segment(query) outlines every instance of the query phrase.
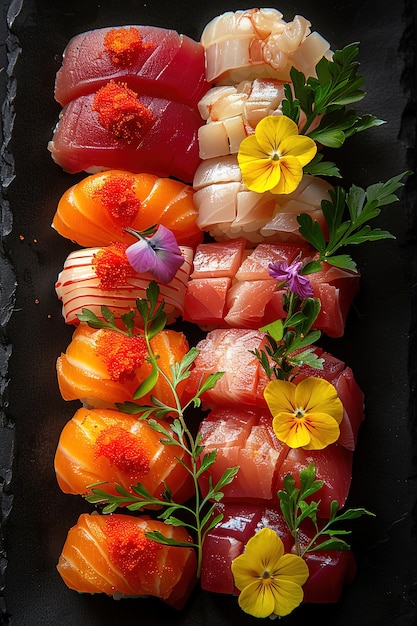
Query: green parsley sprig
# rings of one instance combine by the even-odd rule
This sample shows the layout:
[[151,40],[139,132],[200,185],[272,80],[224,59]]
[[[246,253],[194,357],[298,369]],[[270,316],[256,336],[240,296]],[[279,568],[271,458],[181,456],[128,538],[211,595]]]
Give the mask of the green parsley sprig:
[[[323,231],[319,223],[313,220],[309,214],[300,214],[297,218],[299,225],[299,232],[319,253],[319,258],[305,265],[303,269],[303,274],[307,274],[320,271],[323,262],[348,270],[357,271],[357,265],[348,254],[336,254],[340,248],[350,245],[355,245],[370,241],[380,240],[394,237],[390,232],[376,228],[372,229],[368,223],[379,215],[383,206],[388,205],[399,199],[395,192],[405,184],[401,181],[409,172],[405,172],[390,179],[384,183],[377,183],[369,186],[366,190],[353,184],[347,192],[342,188],[338,186],[329,191],[330,200],[322,200],[321,206],[328,230],[328,237]],[[349,218],[344,220],[347,208]]]
[[[317,519],[319,501],[310,499],[323,487],[323,481],[316,479],[316,470],[314,464],[310,463],[307,467],[300,471],[299,476],[300,487],[296,487],[296,480],[290,473],[284,477],[284,489],[278,492],[281,511],[294,539],[296,553],[302,557],[308,553],[323,550],[347,550],[351,547],[342,537],[349,535],[351,531],[335,527],[336,523],[358,518],[364,515],[374,516],[374,514],[363,508],[348,509],[338,514],[339,506],[337,500],[332,501],[330,507],[330,516],[326,523],[320,528]],[[300,526],[306,518],[311,519],[316,532],[308,544],[302,548],[299,538]]]
[[[358,74],[359,64],[356,60],[359,52],[359,43],[354,43],[334,52],[332,59],[324,57],[316,64],[316,77],[306,77],[302,72],[293,67],[290,73],[292,85],[288,84],[284,86],[286,99],[282,101],[282,113],[298,124],[303,112],[305,120],[299,134],[305,134],[321,145],[332,148],[340,148],[347,138],[361,131],[383,124],[385,122],[372,115],[359,115],[347,106],[363,99],[366,94],[362,89],[364,78]],[[314,175],[340,176],[339,170],[334,163],[323,161],[323,155],[318,153],[314,159],[304,168],[304,172]]]
[[[175,406],[169,406],[150,394],[150,405],[142,406],[132,401],[117,405],[120,410],[127,413],[140,415],[140,419],[146,419],[151,428],[161,434],[161,444],[180,447],[188,455],[189,463],[178,460],[191,476],[194,487],[194,496],[192,504],[180,504],[175,502],[167,485],[161,498],[152,496],[140,482],[132,487],[133,494],[117,484],[116,489],[119,495],[113,495],[100,488],[101,482],[90,486],[91,494],[85,497],[87,501],[94,504],[104,504],[103,513],[112,513],[120,506],[124,506],[131,511],[136,511],[148,506],[162,507],[163,511],[157,516],[167,524],[187,527],[194,536],[194,542],[185,544],[166,537],[157,531],[147,533],[147,537],[160,543],[187,547],[194,546],[197,552],[197,576],[201,573],[202,548],[207,532],[211,529],[222,519],[222,515],[213,516],[214,507],[223,497],[222,489],[231,482],[238,471],[238,467],[228,468],[214,486],[209,475],[209,485],[207,495],[203,498],[199,486],[199,477],[215,463],[217,454],[215,450],[205,454],[199,432],[194,438],[188,427],[185,418],[185,412],[190,406],[201,407],[201,395],[207,390],[212,389],[223,374],[222,372],[212,374],[202,381],[194,397],[182,405],[177,389],[178,385],[189,377],[192,365],[199,352],[196,348],[191,348],[180,363],[175,363],[171,369],[172,379],[159,367],[158,355],[153,352],[151,340],[166,325],[166,315],[164,311],[164,302],[158,302],[159,286],[153,281],[149,284],[146,294],[147,298],[136,302],[137,309],[143,321],[143,335],[147,344],[149,354],[148,359],[152,367],[151,373],[135,391],[133,399],[137,400],[151,392],[157,381],[159,376],[163,376],[172,391]],[[132,336],[134,329],[134,311],[123,315],[125,330],[116,326],[114,317],[107,307],[102,307],[103,320],[87,309],[83,309],[79,319],[94,328],[106,328]],[[166,426],[157,420],[167,417],[172,418]]]
[[252,352],[257,358],[270,379],[275,378],[283,380],[290,380],[295,368],[305,365],[318,369],[323,369],[323,359],[319,358],[311,346],[319,340],[322,331],[316,329],[312,330],[312,326],[320,311],[321,305],[319,298],[310,298],[302,299],[293,292],[283,295],[284,307],[287,311],[287,317],[283,320],[279,319],[258,329],[266,334],[266,344],[264,349],[260,350],[256,349]]

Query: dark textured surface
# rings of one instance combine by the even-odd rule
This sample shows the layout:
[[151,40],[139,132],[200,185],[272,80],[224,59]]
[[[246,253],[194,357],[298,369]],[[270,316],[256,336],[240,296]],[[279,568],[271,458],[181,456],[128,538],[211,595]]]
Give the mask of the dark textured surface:
[[[196,592],[181,615],[152,600],[115,602],[103,597],[80,596],[66,589],[54,568],[68,530],[90,506],[78,498],[60,494],[53,472],[53,458],[60,431],[79,404],[63,403],[56,384],[55,359],[67,347],[72,330],[64,325],[54,291],[54,281],[72,245],[58,236],[49,226],[59,197],[76,179],[54,165],[46,149],[60,107],[53,100],[53,84],[61,53],[72,34],[93,28],[124,23],[142,23],[174,28],[198,40],[204,25],[219,13],[246,7],[237,2],[212,2],[195,8],[194,2],[79,1],[29,0],[1,4],[1,64],[10,68],[0,73],[3,115],[0,276],[1,372],[0,486],[2,519],[0,562],[3,622],[17,626],[94,626],[122,623],[204,625],[259,624],[238,609],[235,598]],[[395,234],[396,240],[366,245],[352,252],[362,271],[361,290],[348,321],[345,338],[327,342],[327,347],[350,366],[366,395],[366,415],[355,456],[350,505],[364,506],[377,516],[357,521],[352,541],[358,563],[357,579],[335,606],[303,606],[284,621],[291,626],[319,620],[339,626],[355,623],[365,626],[411,626],[417,622],[415,586],[417,562],[413,510],[416,499],[415,468],[412,461],[415,437],[416,323],[415,315],[416,255],[416,182],[410,177],[400,202],[382,212],[377,224]],[[307,1],[268,3],[281,10],[289,21],[296,12],[306,16],[335,49],[354,41],[361,41],[360,61],[368,96],[358,109],[375,114],[388,123],[355,137],[335,155],[346,180],[365,187],[416,166],[416,123],[415,4],[408,0],[395,3],[357,1]],[[5,17],[10,4],[9,17],[18,12],[8,33]],[[14,268],[18,283],[14,305]],[[14,444],[13,476],[10,480]]]

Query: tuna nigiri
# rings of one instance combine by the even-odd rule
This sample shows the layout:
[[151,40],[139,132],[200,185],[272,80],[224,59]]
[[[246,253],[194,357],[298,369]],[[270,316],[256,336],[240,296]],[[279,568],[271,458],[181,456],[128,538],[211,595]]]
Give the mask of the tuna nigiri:
[[[114,408],[116,403],[132,401],[133,395],[139,384],[148,377],[151,371],[151,365],[146,359],[148,355],[146,345],[140,334],[130,338],[116,331],[107,329],[93,329],[83,323],[76,328],[67,350],[57,360],[57,373],[60,392],[64,400],[80,400],[90,407]],[[154,354],[159,357],[158,364],[168,378],[172,379],[171,365],[181,360],[188,351],[188,342],[183,333],[172,330],[164,329],[152,338],[151,343]],[[174,400],[172,392],[164,378],[160,376],[152,390],[151,394],[172,407]],[[149,395],[137,401],[143,405],[149,403]],[[177,393],[181,399],[184,384],[177,386]]]
[[85,171],[94,172],[106,169],[116,168],[138,172],[145,171],[161,176],[171,176],[188,183],[192,182],[195,171],[200,161],[198,150],[198,129],[203,123],[197,111],[186,105],[172,100],[139,94],[122,84],[109,82],[95,93],[80,96],[67,104],[62,111],[48,147],[54,161],[70,174]]
[[[93,312],[97,317],[101,317],[101,307],[106,306],[118,320],[129,310],[136,311],[135,323],[139,325],[142,321],[137,311],[136,300],[145,298],[148,285],[153,278],[149,273],[138,274],[128,262],[125,252],[125,244],[117,243],[104,248],[88,248],[72,252],[67,258],[55,286],[57,295],[62,302],[65,322],[69,324],[76,324],[80,321],[77,316],[86,308]],[[176,317],[183,313],[185,292],[192,265],[193,252],[191,248],[180,247],[185,261],[169,284],[159,284],[159,302],[164,300],[168,323],[175,321]]]
[[171,29],[139,25],[125,25],[118,28],[102,28],[78,34],[69,41],[63,53],[63,63],[56,76],[55,89],[55,98],[63,106],[75,98],[95,91],[109,80],[122,81],[133,90],[161,98],[169,94],[169,98],[194,107],[210,86],[205,79],[204,51],[200,43]]
[[[190,460],[180,446],[167,446],[160,442],[161,435],[151,428],[146,420],[140,420],[136,417],[113,410],[80,408],[62,430],[55,455],[54,464],[58,484],[64,493],[86,495],[89,491],[86,486],[103,481],[106,493],[117,494],[115,483],[129,490],[139,482],[155,497],[161,499],[168,486],[175,501],[182,503],[192,496],[194,488],[190,474],[185,467]],[[169,429],[169,424],[163,426]]]
[[[244,240],[226,242],[202,243],[197,247],[194,259],[194,268],[187,286],[185,301],[184,319],[193,321],[205,329],[215,327],[258,328],[277,319],[283,319],[286,315],[282,305],[283,290],[278,288],[278,282],[269,274],[268,265],[276,261],[282,261],[289,265],[300,255],[300,260],[306,261],[314,257],[314,251],[310,247],[287,243],[276,244],[263,243],[250,250],[244,250]],[[347,316],[351,305],[358,291],[360,277],[358,273],[334,267],[324,263],[321,271],[308,275],[315,297],[321,300],[321,309],[314,325],[332,338],[343,336]],[[234,269],[230,270],[228,264],[232,251],[235,256]]]
[[348,450],[338,443],[327,446],[324,450],[308,451],[301,449],[291,449],[276,438],[272,428],[272,417],[267,409],[255,409],[219,406],[211,411],[200,426],[201,441],[206,453],[216,450],[217,454],[215,461],[200,479],[200,486],[204,495],[208,493],[208,484],[209,478],[215,485],[228,467],[236,466],[240,468],[233,482],[223,488],[224,496],[223,501],[273,502],[276,498],[277,491],[283,488],[283,478],[290,473],[298,477],[299,472],[313,462],[316,469],[318,480],[322,480],[324,484],[320,493],[319,516],[328,517],[332,500],[337,500],[340,507],[345,504],[351,483],[353,454],[352,450]]
[[152,531],[159,531],[167,537],[182,542],[192,541],[183,527],[175,527],[153,520],[146,516],[136,517],[128,515],[114,514],[109,516],[81,514],[75,526],[70,529],[57,566],[60,575],[69,588],[82,593],[101,593],[118,598],[125,596],[154,596],[179,610],[183,607],[196,582],[196,556],[193,548],[163,545],[147,538],[145,534]]
[[140,232],[154,224],[162,224],[173,232],[179,245],[194,247],[202,241],[202,232],[196,224],[198,213],[193,201],[194,193],[193,188],[179,181],[146,173],[135,174],[127,171],[111,170],[86,177],[65,191],[58,204],[52,225],[55,230],[63,236],[87,247],[105,246],[117,241],[133,243],[136,239],[124,229],[129,227]]
[[235,155],[206,159],[198,167],[195,173],[193,184],[195,190],[194,201],[198,214],[197,225],[217,240],[222,241],[244,236],[249,243],[287,241],[301,244],[305,241],[299,232],[298,215],[302,213],[310,214],[313,220],[318,222],[325,233],[327,229],[321,206],[322,200],[329,199],[329,191],[333,187],[321,178],[305,175],[296,190],[290,194],[273,194],[269,192],[259,193],[248,190],[242,181],[241,172]]
[[296,15],[292,21],[287,23],[283,18],[283,14],[274,8],[263,8],[227,12],[216,17],[207,24],[201,35],[201,42],[205,50],[207,68],[206,73],[207,81],[219,84],[237,84],[243,79],[259,77],[272,77],[288,81],[291,67],[294,66],[308,76],[315,76],[315,65],[322,56],[330,53],[329,43],[316,32],[310,32],[310,22],[300,15]]
[[[280,511],[277,506],[241,503],[221,503],[216,506],[216,514],[221,513],[224,517],[207,535],[203,550],[201,585],[207,591],[227,594],[236,593],[231,567],[231,561],[242,553],[246,544],[253,535],[262,528],[268,527],[276,531],[284,544],[285,552],[291,552],[294,541]],[[338,601],[344,586],[352,582],[356,572],[356,560],[351,550],[328,550],[309,553],[305,555],[309,570],[309,577],[303,587],[304,593],[304,603],[334,603]],[[314,528],[305,520],[299,534],[300,541],[303,546],[314,536]]]
[[[186,386],[185,397],[191,397],[195,394],[198,384],[211,373],[224,372],[223,376],[217,382],[215,387],[202,395],[203,402],[209,407],[235,407],[244,405],[249,409],[266,407],[266,402],[263,396],[264,389],[269,380],[253,351],[263,349],[265,344],[265,334],[259,330],[243,329],[216,329],[209,332],[206,337],[197,343],[198,354]],[[296,382],[308,376],[320,377],[332,383],[336,388],[344,406],[344,418],[341,425],[341,437],[338,443],[350,450],[354,448],[359,427],[364,417],[364,395],[354,378],[352,371],[343,361],[316,347],[315,352],[323,361],[323,369],[314,369],[306,365],[300,367],[294,380]]]

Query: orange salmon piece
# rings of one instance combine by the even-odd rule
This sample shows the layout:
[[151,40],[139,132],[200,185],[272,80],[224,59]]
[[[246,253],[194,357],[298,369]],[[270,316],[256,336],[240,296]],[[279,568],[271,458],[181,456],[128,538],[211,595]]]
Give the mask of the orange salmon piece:
[[[60,392],[64,400],[81,400],[90,407],[109,408],[115,408],[116,403],[122,403],[128,401],[133,401],[133,395],[137,388],[151,373],[151,364],[145,361],[131,372],[131,376],[123,380],[112,380],[106,361],[98,352],[99,347],[108,334],[117,332],[106,329],[94,329],[81,322],[73,334],[72,339],[65,353],[61,354],[57,360],[57,375]],[[181,361],[183,357],[188,351],[188,343],[184,334],[176,331],[164,329],[153,338],[151,343],[154,353],[159,356],[158,363],[163,372],[172,380],[171,366],[176,362]],[[163,377],[159,376],[156,384],[153,388],[151,394],[169,406],[173,406],[174,399],[171,389]],[[142,406],[150,403],[150,393],[137,401]],[[185,383],[178,386],[177,393],[181,397]]]
[[52,225],[57,232],[85,247],[105,246],[117,241],[133,244],[137,239],[123,229],[129,227],[135,230],[143,230],[155,224],[162,224],[173,232],[179,245],[186,245],[194,248],[202,241],[203,233],[196,224],[198,212],[194,204],[194,191],[192,187],[177,180],[146,173],[135,173],[113,169],[88,176],[70,188],[66,190],[59,201]]
[[[116,483],[133,493],[131,487],[139,482],[155,497],[161,498],[165,490],[165,483],[170,489],[175,501],[182,503],[191,497],[194,489],[190,474],[184,466],[189,464],[189,458],[181,447],[161,443],[161,434],[152,429],[146,420],[140,420],[135,416],[113,410],[80,408],[62,430],[55,455],[54,464],[58,484],[63,492],[78,495],[84,495],[92,492],[86,486],[99,482],[105,482],[103,489],[107,492],[117,496]],[[169,429],[169,425],[164,426]]]
[[144,516],[136,517],[128,515],[114,514],[107,516],[95,514],[81,514],[76,525],[70,529],[57,565],[57,569],[65,583],[69,588],[82,593],[103,593],[117,597],[121,595],[152,596],[159,598],[178,609],[182,608],[196,582],[196,556],[193,548],[161,545],[147,538],[144,533],[156,530],[175,540],[185,542],[192,541],[183,527],[174,527]]

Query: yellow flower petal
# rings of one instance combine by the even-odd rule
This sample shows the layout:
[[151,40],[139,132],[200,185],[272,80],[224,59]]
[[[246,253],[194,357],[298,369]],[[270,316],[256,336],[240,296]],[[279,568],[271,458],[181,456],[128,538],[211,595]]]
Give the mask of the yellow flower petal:
[[283,157],[279,160],[281,175],[279,182],[275,187],[270,189],[271,192],[277,194],[288,194],[293,192],[297,188],[301,181],[303,176],[302,168],[298,159],[289,155]]
[[241,591],[238,598],[238,602],[243,611],[257,618],[264,618],[268,617],[274,613],[276,603],[274,596],[269,587],[268,587],[258,580],[259,581],[253,581]]
[[293,412],[295,407],[296,388],[297,388],[295,384],[288,381],[280,380],[271,380],[266,386],[264,390],[264,397],[273,416],[283,411]]
[[278,439],[282,441],[292,448],[296,448],[305,447],[309,445],[311,441],[311,435],[309,431],[305,426],[304,421],[294,416],[294,413],[280,413],[274,417],[272,423],[273,429]]
[[305,428],[308,430],[311,441],[303,446],[306,450],[320,450],[337,441],[340,435],[340,429],[338,423],[329,414],[312,413],[314,414],[307,414],[305,421]]
[[298,128],[294,121],[285,116],[280,115],[278,116],[267,116],[259,121],[255,129],[255,135],[260,146],[267,154],[279,150],[281,153],[281,143],[285,140],[294,136],[298,136]]
[[316,155],[317,149],[316,143],[309,137],[302,135],[298,135],[289,137],[280,143],[280,150],[282,157],[290,155],[296,158],[302,167],[309,163],[314,157]]
[[240,165],[242,176],[246,186],[249,190],[261,193],[271,190],[278,184],[281,177],[281,169],[278,162],[274,162],[270,160],[261,159]]
[[302,602],[303,594],[301,587],[307,579],[309,574],[307,565],[301,557],[293,554],[284,554],[284,547],[282,541],[275,531],[268,528],[263,528],[248,541],[244,553],[235,559],[232,563],[232,570],[236,586],[241,592],[239,596],[239,604],[245,612],[256,617],[267,617],[273,614],[280,615],[287,615]]
[[326,413],[334,418],[339,425],[343,417],[343,405],[334,386],[329,382],[323,379],[315,377],[308,377],[300,382],[296,388],[296,404],[305,407],[306,412],[311,413]]
[[241,590],[252,582],[254,576],[261,576],[266,569],[273,569],[276,565],[281,557],[284,553],[284,547],[282,541],[275,531],[265,527],[255,534],[248,542],[245,548],[245,552],[232,561],[232,572],[235,579],[235,584],[238,589]]
[[274,573],[281,578],[289,578],[294,582],[300,585],[304,585],[308,578],[309,572],[306,562],[300,556],[293,554],[285,554],[280,558],[279,569]]

